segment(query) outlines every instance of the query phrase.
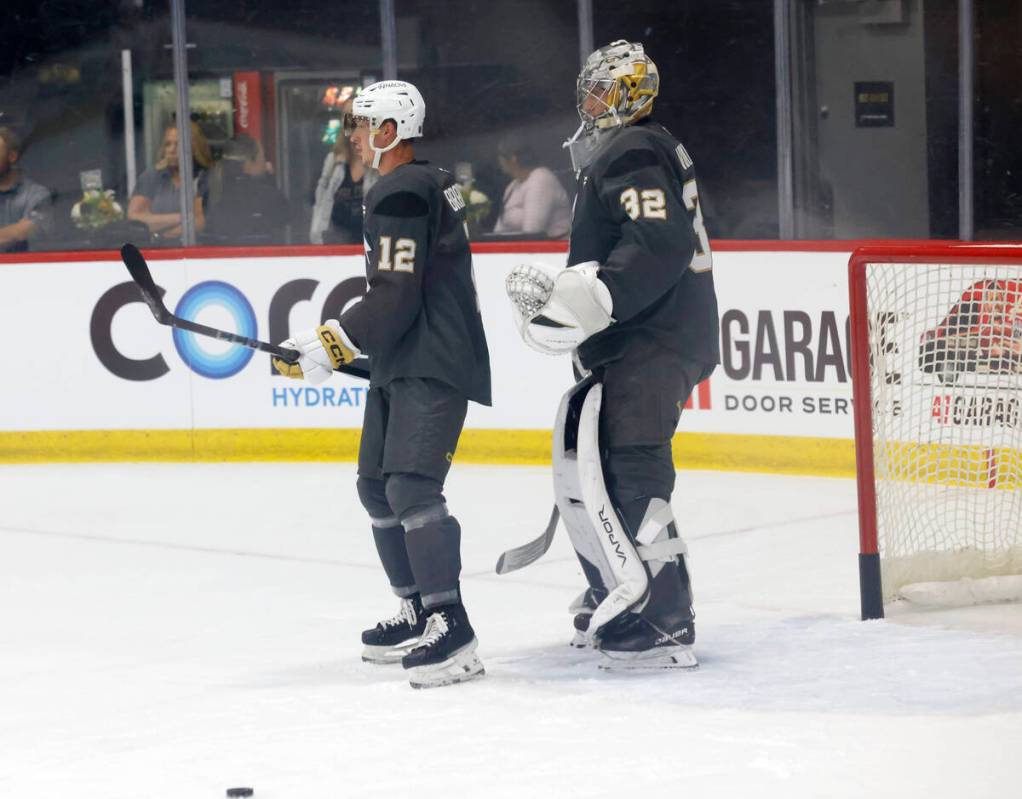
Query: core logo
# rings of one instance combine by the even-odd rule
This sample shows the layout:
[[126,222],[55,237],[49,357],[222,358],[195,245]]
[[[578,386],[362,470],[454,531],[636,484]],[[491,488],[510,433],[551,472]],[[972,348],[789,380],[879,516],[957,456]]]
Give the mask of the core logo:
[[[233,323],[230,327],[239,334],[249,338],[257,338],[257,322],[252,306],[244,295],[232,285],[219,281],[207,281],[194,286],[183,295],[175,310],[175,315],[197,322],[201,314],[215,308],[227,311]],[[249,348],[236,345],[218,353],[207,349],[209,339],[175,327],[173,333],[174,344],[182,360],[196,373],[212,379],[223,379],[235,375],[249,363],[255,351]]]
[[[142,357],[131,357],[115,340],[115,316],[127,306],[144,301],[135,282],[123,282],[110,288],[95,302],[90,321],[90,337],[96,357],[108,371],[120,379],[139,382],[160,379],[172,369],[159,349]],[[230,284],[214,280],[195,285],[182,296],[174,310],[176,316],[202,323],[198,316],[205,313],[211,315],[206,324],[251,338],[259,338],[256,311],[242,291]],[[175,328],[173,332],[174,345],[185,365],[197,373],[211,379],[224,379],[236,375],[250,363],[256,351],[239,345],[225,346],[205,337]],[[299,278],[285,282],[273,292],[267,307],[259,312],[266,320],[266,341],[277,342],[290,337],[290,313],[297,304],[312,301],[321,285],[319,281],[309,278]],[[338,316],[348,305],[366,294],[366,280],[362,277],[350,277],[331,287],[327,286],[320,305],[319,318],[321,322]],[[279,377],[266,357],[264,366],[268,375]],[[161,298],[165,298],[165,290],[157,285],[157,292]]]

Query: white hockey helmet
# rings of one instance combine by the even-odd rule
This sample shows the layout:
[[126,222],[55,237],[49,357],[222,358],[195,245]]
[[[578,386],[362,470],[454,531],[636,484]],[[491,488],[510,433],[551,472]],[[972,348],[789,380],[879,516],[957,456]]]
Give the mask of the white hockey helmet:
[[[374,154],[373,168],[378,168],[381,155],[396,146],[401,141],[422,136],[425,113],[425,105],[422,95],[414,85],[405,81],[389,80],[375,83],[367,87],[353,100],[351,113],[345,118],[345,130],[349,133],[361,122],[367,123],[370,130],[369,145]],[[388,119],[395,123],[397,134],[394,142],[382,149],[377,149],[373,144],[373,139]]]

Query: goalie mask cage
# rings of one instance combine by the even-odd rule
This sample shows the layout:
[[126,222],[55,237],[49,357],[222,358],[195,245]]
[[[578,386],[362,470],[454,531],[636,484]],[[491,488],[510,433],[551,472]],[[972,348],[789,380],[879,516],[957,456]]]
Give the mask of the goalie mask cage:
[[859,568],[862,618],[882,618],[885,603],[901,597],[931,605],[951,605],[1022,598],[1022,482],[1022,245],[921,244],[858,248],[849,261],[852,366],[860,540]]

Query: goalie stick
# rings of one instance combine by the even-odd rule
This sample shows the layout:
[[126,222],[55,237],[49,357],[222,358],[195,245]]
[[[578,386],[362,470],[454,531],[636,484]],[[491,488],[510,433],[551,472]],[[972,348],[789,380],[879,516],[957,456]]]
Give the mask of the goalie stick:
[[560,514],[558,507],[554,505],[547,527],[539,537],[532,541],[504,552],[499,558],[496,567],[496,574],[502,575],[522,568],[534,562],[547,552],[552,542],[557,526]]
[[[158,323],[193,332],[197,334],[226,341],[272,354],[290,363],[296,363],[300,356],[298,351],[203,325],[174,315],[165,306],[144,257],[136,246],[127,242],[120,249],[121,258]],[[349,364],[336,367],[336,371],[364,379],[369,379],[368,359],[360,358]]]

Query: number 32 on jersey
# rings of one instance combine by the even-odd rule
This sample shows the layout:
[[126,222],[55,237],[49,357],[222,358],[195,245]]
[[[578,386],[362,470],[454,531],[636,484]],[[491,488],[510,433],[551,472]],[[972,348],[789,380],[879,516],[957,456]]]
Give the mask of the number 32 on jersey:
[[[702,212],[698,200],[698,193],[695,179],[690,179],[683,184],[683,200],[687,209],[690,213],[692,225],[698,240],[689,268],[695,272],[703,272],[712,269],[712,253],[703,220]],[[628,216],[635,222],[638,218],[667,220],[667,210],[664,192],[660,188],[638,190],[630,186],[621,193],[620,202]]]

